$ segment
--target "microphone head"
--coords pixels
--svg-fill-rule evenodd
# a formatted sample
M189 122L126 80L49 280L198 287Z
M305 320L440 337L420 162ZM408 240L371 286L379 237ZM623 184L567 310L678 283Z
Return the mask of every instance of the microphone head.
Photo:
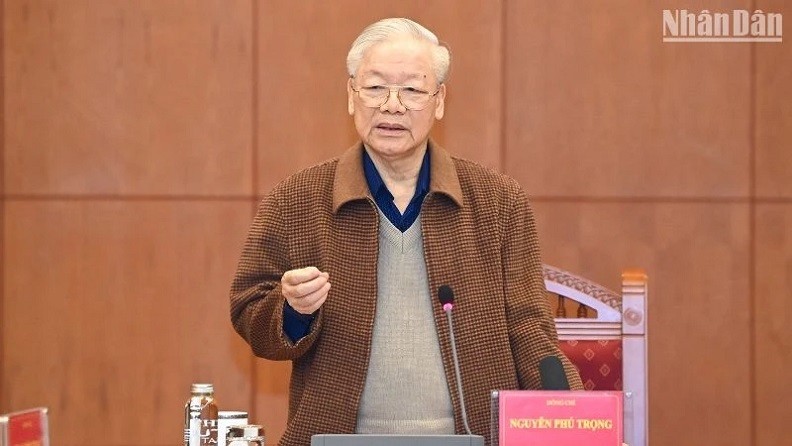
M539 361L539 370L542 387L545 390L570 390L570 388L566 373L560 360L557 356L546 356Z
M444 311L449 312L453 309L454 296L453 291L450 286L446 285L441 285L438 290L438 297Z
M452 288L448 285L441 285L438 290L438 294L439 300L442 305L451 304L453 305L454 301L454 294Z

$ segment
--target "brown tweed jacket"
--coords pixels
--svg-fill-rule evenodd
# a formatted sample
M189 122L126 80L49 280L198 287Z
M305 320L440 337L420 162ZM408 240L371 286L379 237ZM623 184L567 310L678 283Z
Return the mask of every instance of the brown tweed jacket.
M262 202L250 229L231 291L231 317L236 331L247 340L256 356L274 360L292 360L288 424L281 445L307 446L313 433L353 433L369 360L377 292L378 214L363 174L361 143L339 157L296 174L275 187ZM430 189L421 209L421 223L430 291L435 297L439 286L448 283L455 291L454 323L468 415L472 432L489 437L490 391L497 389L540 389L538 361L549 354L561 357L573 388L582 388L578 374L559 349L554 324L545 295L535 223L525 195L516 181L468 161L456 158L430 142L431 172ZM285 271L312 265L329 272L332 288L308 335L293 345L282 331L284 297L280 293L280 278ZM454 407L457 433L464 431L454 376L447 321L439 302L434 311L444 365Z

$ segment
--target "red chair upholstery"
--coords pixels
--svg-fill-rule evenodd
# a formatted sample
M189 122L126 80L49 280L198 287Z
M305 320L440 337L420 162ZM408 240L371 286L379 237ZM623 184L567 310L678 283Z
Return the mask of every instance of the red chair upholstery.
M544 277L550 300L556 311L556 324L561 349L578 369L586 390L622 390L625 396L625 442L631 446L646 446L648 442L648 398L646 322L647 278L642 270L627 270L622 275L622 294L617 294L589 280L544 264ZM568 317L571 313L577 317Z
M570 340L560 341L561 349L577 368L583 382L585 390L623 390L622 374L622 351L621 340Z

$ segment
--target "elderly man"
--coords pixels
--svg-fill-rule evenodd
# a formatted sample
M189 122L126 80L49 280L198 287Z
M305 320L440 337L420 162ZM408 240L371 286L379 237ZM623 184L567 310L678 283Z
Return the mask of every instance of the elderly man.
M408 19L386 19L368 26L353 44L348 56L348 110L362 141L336 158L298 173L276 186L261 204L246 243L231 292L231 315L235 329L251 346L256 355L271 360L293 360L287 428L281 445L306 445L315 433L383 433L450 434L463 432L462 409L455 383L448 324L436 296L440 285L451 285L456 296L455 325L465 400L473 433L489 435L489 397L491 390L541 388L537 363L546 356L559 356L573 388L582 388L576 371L559 350L554 325L545 296L535 224L524 193L515 180L453 156L428 139L432 126L443 117L450 53L429 30Z

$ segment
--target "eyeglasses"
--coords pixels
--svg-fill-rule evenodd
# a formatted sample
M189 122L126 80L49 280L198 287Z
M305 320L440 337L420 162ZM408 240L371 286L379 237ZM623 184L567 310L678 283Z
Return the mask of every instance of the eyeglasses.
M414 87L397 85L393 86L381 85L373 85L356 88L352 86L352 90L358 94L363 105L372 108L380 108L388 101L392 92L396 92L397 100L408 110L418 111L424 109L429 103L439 92L439 88L433 93L428 92Z

